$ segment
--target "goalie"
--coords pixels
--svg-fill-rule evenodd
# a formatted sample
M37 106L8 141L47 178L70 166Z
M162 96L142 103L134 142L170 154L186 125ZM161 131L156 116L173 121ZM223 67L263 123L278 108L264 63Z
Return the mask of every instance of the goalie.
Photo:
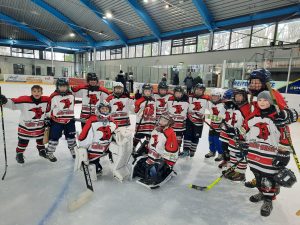
M122 181L124 177L129 176L129 171L126 166L131 153L132 146L126 146L132 144L132 136L128 133L123 134L125 131L120 132L117 125L110 115L111 111L111 107L106 103L100 103L96 108L95 115L92 115L87 121L79 137L79 147L75 151L76 155L75 166L75 170L80 169L82 162L89 166L90 175L92 180L97 180L97 176L102 175L102 167L100 163L101 158L107 155L109 156L110 160L113 164L113 173L115 177ZM115 163L110 150L112 148L119 148L126 147L127 151L119 151L119 156ZM118 143L112 142L114 138ZM114 133L116 136L112 137ZM125 163L126 165L120 165Z
M136 182L153 189L160 186L168 181L172 176L173 168L177 160L178 156L178 145L175 132L171 126L173 125L173 119L167 114L162 114L156 127L151 133L151 136L148 145L145 149L139 149L140 156L137 157L134 165L133 166L133 170L132 177L139 177L142 178ZM146 154L142 156L143 152L149 152Z

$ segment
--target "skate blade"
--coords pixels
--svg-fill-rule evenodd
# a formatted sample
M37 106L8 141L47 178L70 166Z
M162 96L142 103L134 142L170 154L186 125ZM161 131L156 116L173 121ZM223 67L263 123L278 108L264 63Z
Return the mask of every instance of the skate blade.
M69 212L72 212L78 209L88 202L91 198L93 194L93 191L92 191L88 189L87 190L83 192L79 195L77 199L74 200L68 204L68 208Z

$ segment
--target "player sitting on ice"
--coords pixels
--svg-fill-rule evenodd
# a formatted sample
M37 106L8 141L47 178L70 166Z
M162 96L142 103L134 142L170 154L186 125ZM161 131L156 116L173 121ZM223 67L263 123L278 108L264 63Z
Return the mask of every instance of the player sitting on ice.
M130 126L130 122L129 113L134 110L133 109L133 100L128 97L129 96L124 94L124 87L122 83L120 82L114 82L113 85L113 93L108 96L105 101L109 104L112 110L111 115L112 117L115 121L119 128L122 127L128 127Z
M72 87L71 90L75 96L75 97L82 98L82 107L81 111L80 118L85 120L89 118L90 116L95 114L95 108L97 104L101 103L108 97L109 93L107 89L103 87L99 86L98 79L97 75L94 73L88 73L86 78L87 82L88 83L84 85L80 85ZM84 126L84 122L81 123L82 127Z
M168 93L168 87L167 83L162 81L158 85L158 93L156 94L154 94L154 96L156 104L156 118L158 122L160 116L167 111L167 102L171 95L169 94Z
M76 145L76 141L75 136L76 133L74 117L74 109L75 97L69 89L69 85L68 81L64 78L58 78L56 84L56 90L51 94L49 102L47 108L48 119L46 119L47 123L50 127L49 142L47 149L47 158L52 162L56 162L57 160L53 153L54 153L61 137L63 132L67 141L68 147L70 151L73 158L75 158L75 154L74 149Z
M90 174L92 180L97 180L97 176L102 175L102 167L100 163L100 159L105 156L108 155L112 163L118 164L114 168L114 176L120 180L123 180L125 174L119 174L120 171L115 171L120 168L122 169L127 163L132 150L132 146L128 146L127 148L123 148L124 152L127 149L126 155L120 155L117 162L113 162L109 149L114 144L113 139L116 139L117 145L121 147L132 140L132 136L129 134L123 134L119 138L119 132L117 125L110 115L111 111L111 107L106 103L101 103L96 106L96 115L91 116L87 121L79 137L79 148L76 148L76 152L75 169L79 169L82 162L89 165ZM113 134L116 134L116 137L113 137ZM129 170L127 168L128 174L129 176ZM123 160L125 156L126 160Z
M242 157L246 155L247 157L248 164L256 179L256 186L259 191L259 193L250 197L250 202L258 202L263 201L263 204L261 208L261 216L269 216L273 208L272 202L279 193L279 185L287 187L291 187L296 182L296 178L292 171L285 168L290 160L290 149L287 138L281 126L276 126L275 120L281 116L277 114L275 106L273 105L273 101L268 91L264 91L257 95L257 103L258 109L256 110L245 119L243 126L245 133L245 139L247 143L241 143L243 150L237 153L237 157Z
M44 121L46 109L49 97L45 96L42 96L43 92L42 87L38 85L34 85L31 89L31 96L22 96L15 98L7 99L4 95L0 95L0 104L4 106L13 110L20 110L21 112L19 123L18 132L18 145L16 149L16 159L18 163L23 164L24 162L24 158L23 154L30 140L36 140L38 152L41 157L47 158L46 153L45 147L43 141L45 126Z
M215 161L221 161L223 158L223 153L222 144L219 138L220 137L221 125L223 116L224 118L225 110L224 103L222 102L222 98L223 90L219 88L214 88L211 92L211 101L209 105L209 109L211 114L211 121L210 125L211 125L209 132L209 146L210 150L208 154L205 155L206 158L214 157L216 154L217 151L219 156L215 158Z
M138 152L141 156L137 157L133 167L132 177L139 177L142 178L136 182L147 186L151 188L158 187L168 181L172 177L173 167L177 161L178 155L178 146L177 142L176 135L172 127L173 119L167 114L162 114L156 127L151 133L150 141L146 147L146 149L142 149ZM148 153L144 156L143 153Z

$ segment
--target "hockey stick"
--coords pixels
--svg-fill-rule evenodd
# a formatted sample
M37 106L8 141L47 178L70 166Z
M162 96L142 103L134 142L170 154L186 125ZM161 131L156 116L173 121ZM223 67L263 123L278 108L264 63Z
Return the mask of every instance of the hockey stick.
M2 180L4 180L7 172L8 163L7 162L7 155L6 146L5 131L4 121L3 108L2 103L0 107L1 109L1 116L2 124L3 140L4 147L5 163L5 169L4 173L2 177ZM0 88L0 95L2 94L1 89L1 85Z
M300 165L299 160L294 147L292 143L291 137L289 131L288 131L286 126L284 126L284 134L287 138L291 149L292 151L294 160L297 166L299 173L300 171ZM266 85L271 96L273 100L273 102L276 107L275 107L278 115L280 112L278 104L276 99L273 93L273 90L272 90L270 82L266 82Z
M224 173L210 184L207 186L202 186L191 184L188 185L189 188L194 189L201 191L206 191L211 189L217 184L221 181L222 178L232 172L237 166L240 162L244 160L244 158L242 158L225 171Z
M78 197L78 198L69 203L68 208L70 212L72 212L76 210L88 202L91 198L94 191L92 184L92 180L91 180L88 166L83 162L82 161L82 166L85 179L87 190L81 193Z

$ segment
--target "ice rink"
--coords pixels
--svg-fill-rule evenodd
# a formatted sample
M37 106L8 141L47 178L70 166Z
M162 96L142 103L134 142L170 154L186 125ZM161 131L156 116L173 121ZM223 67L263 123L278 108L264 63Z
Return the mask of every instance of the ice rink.
M289 166L296 173L298 181L292 189L282 188L280 194L274 202L271 216L264 218L260 216L260 209L261 203L257 204L249 202L250 195L257 193L257 189L246 189L242 183L234 183L224 179L210 191L204 192L197 191L186 188L189 183L207 185L219 176L221 172L216 163L212 159L204 160L204 154L208 152L208 129L206 125L203 137L200 141L195 158L190 160L180 159L177 163L175 169L178 175L160 189L150 190L131 181L121 183L112 177L108 159L101 160L104 170L103 175L94 185L95 192L92 200L78 210L72 213L68 212L67 207L68 202L76 197L80 192L85 190L85 182L82 172L73 173L73 160L67 147L66 141L62 138L55 154L58 159L56 164L39 157L38 152L35 147L35 143L31 142L25 153L25 163L22 167L15 161L15 150L17 143L17 128L19 116L19 112L5 109L4 113L8 156L8 171L5 180L0 182L0 225L75 225L79 224L86 225L183 225L203 225L207 224L212 225L261 225L295 225L300 224L300 217L295 214L300 208L300 177L292 156ZM20 84L1 84L2 92L9 97L16 97L22 95L30 94L30 85ZM300 157L300 126L297 122L291 126L293 142L297 152ZM4 170L3 140L1 131L0 142L0 169L1 177ZM44 86L44 94L48 95L54 90L54 86ZM250 171L247 171L247 180L253 177ZM79 115L80 105L76 106L77 117Z

